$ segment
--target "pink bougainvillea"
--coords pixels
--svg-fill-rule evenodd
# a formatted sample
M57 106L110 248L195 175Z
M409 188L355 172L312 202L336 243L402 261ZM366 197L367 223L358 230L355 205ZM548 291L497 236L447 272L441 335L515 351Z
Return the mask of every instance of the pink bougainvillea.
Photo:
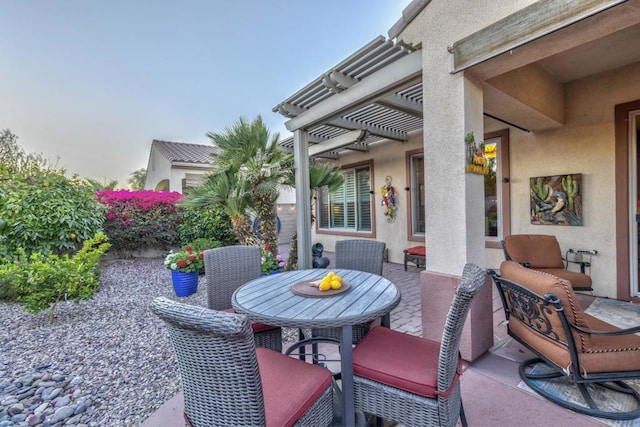
M175 192L160 192L148 190L99 190L96 197L100 203L109 207L104 225L104 229L115 249L137 250L142 246L171 246L178 242L177 225L182 220L174 205L181 200L182 194Z

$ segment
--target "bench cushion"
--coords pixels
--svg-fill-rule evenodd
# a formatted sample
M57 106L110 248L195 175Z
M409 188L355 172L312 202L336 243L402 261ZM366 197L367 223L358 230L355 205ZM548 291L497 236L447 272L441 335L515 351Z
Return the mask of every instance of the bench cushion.
M421 256L425 256L426 254L426 247L424 246L415 246L417 247L413 247L406 249L407 254Z

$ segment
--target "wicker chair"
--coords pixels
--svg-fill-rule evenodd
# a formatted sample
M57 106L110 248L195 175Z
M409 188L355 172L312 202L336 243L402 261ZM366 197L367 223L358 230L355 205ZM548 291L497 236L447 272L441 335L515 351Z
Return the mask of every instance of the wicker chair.
M325 369L265 348L256 348L249 320L243 315L212 310L202 307L191 306L162 297L153 300L151 310L165 322L176 353L183 385L185 422L191 426L328 426L333 418L333 394L331 373Z
M239 246L229 246L206 250L204 254L205 270L205 279L207 288L208 308L233 312L231 305L231 298L234 291L245 283L261 276L261 249L254 246ZM256 322L251 322L255 335L256 346L265 347L282 352L282 331L280 327L276 327Z
M352 240L344 240L336 242L335 251L335 269L346 269L362 271L382 276L383 269L384 255L386 244L379 241L354 239ZM357 344L371 328L371 322L355 325L352 327L352 336L353 344ZM339 339L341 331L337 328L316 328L311 330L312 337L325 337Z
M356 409L409 426L454 426L460 417L464 427L466 423L461 397L459 377L462 373L459 346L463 326L473 298L485 282L486 273L475 264L466 264L446 320L441 343L382 327L374 327L353 350L354 380L354 400Z
M554 275L526 268L514 261L506 261L501 264L500 275L491 271L502 300L508 327L508 334L533 352L537 357L521 363L519 371L521 379L532 389L549 400L561 406L587 415L618 420L640 418L640 395L623 381L640 378L640 337L634 334L640 332L640 326L622 330L584 312L569 281ZM559 378L565 378L567 385L577 387L584 400L584 405L570 399L564 394L550 393L545 387L545 380L551 380L555 385ZM618 402L629 401L629 410L603 410L601 399Z

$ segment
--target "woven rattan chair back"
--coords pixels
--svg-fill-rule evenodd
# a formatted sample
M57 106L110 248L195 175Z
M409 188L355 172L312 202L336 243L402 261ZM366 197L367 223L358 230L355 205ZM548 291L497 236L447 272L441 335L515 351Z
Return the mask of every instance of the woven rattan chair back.
M452 382L458 368L459 347L463 328L473 299L487 280L487 272L476 265L468 262L464 267L460 283L457 288L445 322L441 343L438 368L438 390L447 390ZM449 400L439 398L440 413L447 417L440 420L442 425L447 425L453 418L454 425L458 417L458 408L451 408Z
M384 255L386 244L380 241L356 239L344 240L336 242L335 251L336 269L348 269L362 271L374 274L381 275L383 271Z
M260 247L237 245L206 250L204 254L205 270L205 278L207 289L208 308L216 310L223 310L231 307L231 298L234 291L245 283L261 276L261 251Z
M474 264L467 264L464 268L461 280L457 288L445 321L437 364L437 390L435 398L422 395L356 374L354 378L354 400L357 409L384 419L394 420L400 424L410 426L455 426L460 417L463 426L467 426L462 403L460 383L456 377L459 373L459 346L463 327L473 299L487 280L486 272ZM430 355L424 354L424 368L429 367ZM405 336L415 339L415 337L398 333Z
M193 426L265 425L266 421L262 389L253 335L248 318L243 315L214 311L201 307L191 306L161 297L154 300L151 305L152 311L166 322L170 338L175 348L182 381L184 397L184 412Z

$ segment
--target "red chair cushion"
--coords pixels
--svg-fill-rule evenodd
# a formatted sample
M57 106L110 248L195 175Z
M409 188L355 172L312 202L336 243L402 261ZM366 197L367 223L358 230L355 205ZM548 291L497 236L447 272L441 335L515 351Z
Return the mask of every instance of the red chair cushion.
M291 426L302 417L332 383L331 372L327 369L290 357L269 349L260 347L256 348L265 405L266 426Z
M254 333L272 329L276 329L278 327L257 322L251 321L251 326ZM224 311L230 313L235 313L234 309L232 308L228 308L222 311Z
M406 250L408 254L421 256L425 256L426 254L426 247L424 246L415 246L417 247L413 247L409 248Z
M448 396L462 371L462 366L460 356L458 363L458 372L448 390L437 391L438 363L440 343L419 337L406 334L383 327L374 327L353 350L353 364L354 374L363 377L422 396L435 399L438 395Z

